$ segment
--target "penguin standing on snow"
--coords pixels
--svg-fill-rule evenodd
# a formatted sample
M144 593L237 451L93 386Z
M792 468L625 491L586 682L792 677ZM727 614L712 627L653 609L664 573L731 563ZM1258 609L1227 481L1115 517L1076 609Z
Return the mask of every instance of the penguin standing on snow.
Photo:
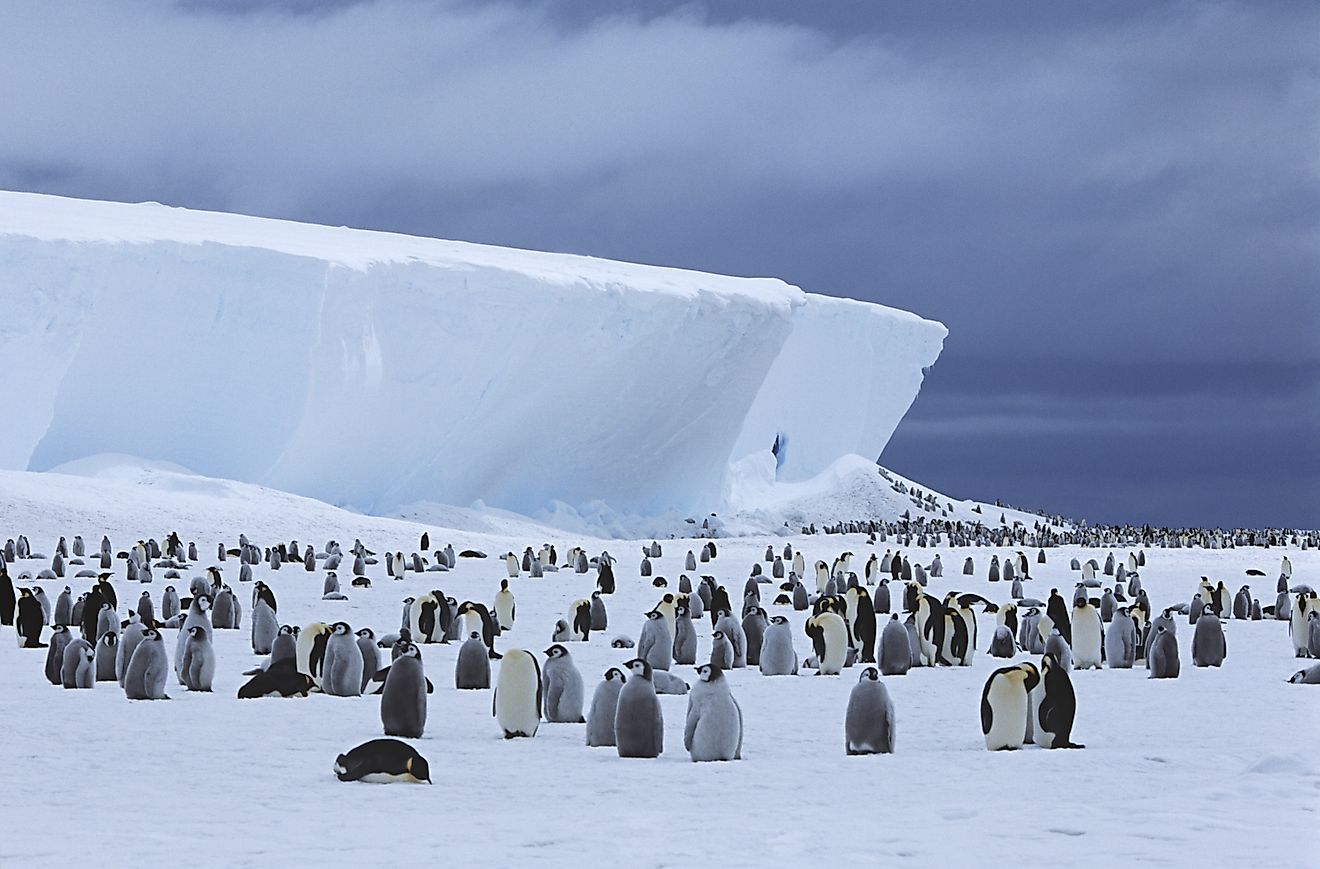
M26 588L21 588L17 602L16 628L19 646L23 648L43 648L47 645L41 642L41 635L44 622L44 616L40 604L30 590Z
M493 714L506 739L518 737L534 737L539 727L543 693L543 687L539 664L535 656L525 650L514 648L503 655L493 700Z
M1076 712L1076 698L1067 668L1051 654L1046 654L1042 659L1040 684L1031 692L1033 713L1034 741L1043 748L1083 748L1084 746L1072 743L1070 738Z
M455 687L459 690L477 690L490 688L491 671L488 651L478 632L474 631L469 633L469 638L460 646L455 667Z
M626 664L632 673L619 692L615 720L615 736L617 753L621 757L656 758L663 752L663 716L652 679L652 667L644 659L636 658Z
M775 676L798 675L798 659L792 641L792 630L786 617L777 615L771 618L763 637L758 666L763 676Z
M584 689L582 677L567 648L556 643L546 650L547 659L542 671L545 718L547 722L568 723L585 723L582 713Z
M981 725L988 751L1020 749L1026 739L1029 720L1029 694L1040 683L1040 673L1033 664L1026 663L999 669L993 672L984 686L980 706Z
M420 649L412 643L400 643L402 647L389 669L382 692L380 714L385 735L418 739L423 735L427 714L427 682L424 672Z
M615 746L614 725L620 691L627 680L623 671L617 668L609 668L594 692L590 709L587 716L586 743L589 747Z
M684 744L694 762L727 761L740 760L743 731L743 723L741 710L730 690L723 671L708 664L698 668L698 681L690 693L685 725Z
M875 666L864 668L858 682L851 691L845 717L845 746L847 755L859 755L881 753L893 753L895 744L894 709L886 688L879 678L880 674Z
M1193 664L1197 667L1220 667L1226 656L1226 641L1220 620L1213 613L1202 613L1194 628L1191 651Z

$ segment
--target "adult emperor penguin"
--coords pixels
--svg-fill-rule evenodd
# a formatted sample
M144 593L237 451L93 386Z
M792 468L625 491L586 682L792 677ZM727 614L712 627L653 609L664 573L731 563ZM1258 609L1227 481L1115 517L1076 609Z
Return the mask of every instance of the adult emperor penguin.
M445 626L441 618L441 612L443 595L435 592L428 592L415 598L409 610L409 626L415 643L426 644L444 642Z
M1212 613L1205 612L1197 622L1193 634L1191 650L1193 664L1197 667L1220 667L1226 656L1226 641L1220 620Z
M771 618L764 635L760 652L759 665L762 675L769 676L797 675L798 667L798 659L792 643L792 632L787 617L775 615Z
M584 693L583 679L567 648L556 643L546 650L547 659L542 671L545 721L559 723L584 723L583 711Z
M1073 667L1077 669L1101 668L1103 655L1102 648L1103 624L1098 608L1088 600L1073 606L1071 618L1073 641L1071 649Z
M1047 653L1042 659L1039 686L1031 691L1032 722L1033 738L1036 744L1046 748L1064 748L1079 749L1085 746L1072 743L1070 738L1076 712L1076 698L1067 667L1052 655Z
M1289 629L1295 657L1307 657L1311 655L1309 644L1309 616L1312 611L1320 611L1320 600L1314 591L1301 590L1297 592L1292 604L1289 622ZM20 616L24 598L20 597Z
M643 658L635 658L625 664L631 671L627 681L621 688L616 706L615 729L616 749L619 757L656 758L663 752L663 716L652 679L652 668Z
M882 753L893 753L895 741L895 719L893 705L886 688L880 680L880 674L876 667L870 666L863 669L858 682L852 689L847 706L845 720L845 746L847 755L860 755Z
M516 613L516 605L515 598L509 587L509 579L502 579L500 589L495 596L494 605L495 615L502 630L510 630L513 626Z
M4 563L4 559L0 557L0 625L8 626L14 624L16 601L14 586Z
M1059 593L1057 588L1052 588L1046 606L1046 613L1051 623L1051 627L1057 629L1062 636L1065 642L1072 646L1072 633L1068 610L1065 600Z
M684 745L693 762L731 761L741 759L743 724L741 709L733 696L722 670L707 663L697 669L698 679L689 696L684 735Z
M425 758L408 744L394 739L373 739L337 757L333 768L339 781L364 781L376 783L405 782L431 784L429 766Z
M380 715L385 735L419 739L423 734L427 715L427 684L419 647L412 643L404 643L400 653L389 668L381 694Z
M44 617L40 604L30 590L22 587L19 591L19 597L17 603L17 613L15 621L17 631L18 645L23 648L43 648L47 645L41 642L41 635L44 622Z
M591 607L588 599L580 599L573 602L569 608L569 619L571 631L571 638L575 641L588 642L591 630Z
M840 675L847 659L848 643L847 627L843 618L836 613L826 611L807 619L804 627L807 634L812 640L818 666L817 675Z
M696 663L697 647L697 637L686 596L676 604L675 625L675 634L673 642L673 662L682 665L692 665Z
M637 646L638 657L645 658L652 669L668 670L672 663L673 644L664 615L655 609L646 614L646 620L643 625Z
M880 639L879 662L879 671L884 675L905 675L913 664L910 640L906 627L899 619L899 615L895 612L886 623Z
M845 596L848 606L848 620L850 629L860 653L862 663L874 663L877 628L876 615L869 592L864 588L849 588Z
M187 636L180 667L180 679L190 692L211 692L216 666L216 658L210 635L202 625L195 625L186 629Z
M543 690L540 668L535 656L524 649L512 649L503 654L493 700L493 714L506 739L535 736L540 724Z
M149 627L144 633L128 664L124 677L123 687L128 700L151 700L168 699L165 690L166 680L170 669L163 639L158 630Z
M490 688L490 660L486 646L482 641L479 632L471 631L466 641L460 646L455 667L455 688L461 690L478 690Z
M1159 625L1152 636L1146 656L1151 679L1177 678L1180 670L1179 650L1175 635L1163 625Z
M326 644L321 686L325 694L335 696L361 696L363 684L363 658L350 624L341 621L334 624Z
M457 613L465 618L467 631L479 631L488 650L489 657L494 660L498 660L502 656L494 650L494 639L497 634L495 619L484 604L468 600L458 606Z
M983 689L980 706L981 725L988 751L1021 749L1026 737L1029 717L1029 693L1039 684L1040 678L1039 672L1033 664L1025 663L995 670L988 679Z
M298 671L311 677L316 686L320 687L322 679L325 649L331 632L330 626L322 622L313 622L304 627L297 635L296 648Z
M587 715L586 744L590 747L615 746L614 726L619 693L627 679L623 671L617 668L611 668L606 671L602 680L594 692L591 705Z

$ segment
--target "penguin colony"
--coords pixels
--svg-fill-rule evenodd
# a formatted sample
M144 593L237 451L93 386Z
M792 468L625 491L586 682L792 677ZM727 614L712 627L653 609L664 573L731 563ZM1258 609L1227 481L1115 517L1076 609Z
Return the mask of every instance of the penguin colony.
M405 596L398 620L368 627L333 618L334 602L347 600L338 572L350 572L352 594L373 593L369 570L380 579L439 585L461 558L480 562L485 552L431 547L427 534L416 552L373 552L359 540L346 549L331 539L319 550L296 542L259 545L241 535L202 567L198 545L173 533L116 551L107 537L89 548L81 537L59 539L49 559L19 535L0 549L0 625L13 628L20 648L45 649L43 675L53 686L82 690L110 681L130 700L168 700L172 691L211 693L218 670L237 671L235 663L216 659L215 630L248 630L257 666L246 669L238 698L378 695L382 735L335 758L334 773L340 780L431 782L429 764L405 739L423 738L435 685L424 661L426 646L456 644L455 690L491 691L492 728L506 739L534 738L542 725L583 725L586 746L614 749L623 758L657 758L665 752L664 695L687 695L681 745L693 762L742 760L744 718L730 679L739 669L770 677L802 675L848 676L852 684L845 708L836 710L849 756L895 752L898 713L885 681L919 668L968 667L978 651L1017 661L995 669L984 683L978 708L986 749L1083 748L1073 738L1086 669L1144 669L1149 679L1177 679L1183 666L1177 634L1181 622L1191 634L1189 664L1200 669L1227 667L1232 620L1283 620L1291 657L1320 660L1320 598L1282 556L1275 590L1263 603L1247 581L1234 592L1223 579L1199 578L1187 599L1155 607L1139 579L1149 553L1168 547L1320 546L1315 534L1090 528L1070 533L1044 525L995 529L951 523L905 522L838 525L825 534L864 533L866 549L809 562L791 543L768 547L740 589L715 579L716 540L670 540L668 547L696 547L666 555L659 541L644 546L637 578L623 577L610 554L544 544L492 559L504 575L490 577L490 602L461 600L434 587ZM1020 547L1011 556L964 560L964 576L982 570L1007 593L993 600L975 593L931 594L928 579L944 576L940 554L919 561L914 551L940 545ZM321 583L326 619L302 625L281 623L275 593L256 571L301 570ZM561 582L594 583L590 596L569 598L555 623L529 625L515 603L520 582ZM1032 574L1055 546L1079 544L1112 549L1103 561L1073 559L1074 587L1038 589ZM638 638L604 635L611 621L607 600L623 581L652 586L658 599L646 612L612 615L638 627ZM572 645L593 643L626 652L590 688L573 657ZM1320 684L1320 663L1291 674L1291 683ZM80 568L52 601L38 580L61 586L74 568ZM526 647L501 648L506 633ZM133 582L153 588L119 596ZM661 575L681 562L676 582ZM251 589L236 593L225 574ZM792 628L789 613L800 613L800 633ZM52 565L32 576L33 561Z

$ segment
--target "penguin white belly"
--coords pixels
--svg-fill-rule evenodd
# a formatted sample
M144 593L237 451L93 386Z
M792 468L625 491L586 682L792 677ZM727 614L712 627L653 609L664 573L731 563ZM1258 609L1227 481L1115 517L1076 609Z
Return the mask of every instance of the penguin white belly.
M1102 624L1097 610L1088 607L1084 615L1075 615L1072 626L1073 644L1072 642L1073 661L1075 669L1095 668L1100 669L1101 662Z
M987 749L994 750L1009 748L1020 748L1024 741L1028 724L1029 700L1021 686L1003 679L994 679L987 696L991 711L991 727L985 735Z
M832 619L826 622L824 635L826 651L820 663L819 672L824 675L837 675L841 673L846 660L848 646L845 625L840 617L837 621Z
M525 661L517 659L510 661L507 653L502 664L494 700L495 716L500 727L506 734L534 735L539 727L540 717L538 705L539 683L536 671L532 668L530 656L524 652Z

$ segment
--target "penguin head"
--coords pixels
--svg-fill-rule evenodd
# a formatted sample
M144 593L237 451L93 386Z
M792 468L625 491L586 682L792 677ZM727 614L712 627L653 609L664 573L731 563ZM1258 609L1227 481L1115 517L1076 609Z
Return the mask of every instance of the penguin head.
M471 631L469 635L469 640L475 640L480 641L481 638L479 632L475 631Z
M415 602L417 598L411 597L405 597L402 602L405 606L409 606Z
M365 639L372 640L375 638L373 630L369 628L362 628L355 632L355 636Z
M210 608L211 598L207 595L198 595L194 602L198 609L204 611Z
M501 591L507 591L509 584L507 579L502 579L500 587Z
M175 588L171 585L167 585L165 589L165 593L175 593ZM143 593L146 594L146 592Z
M784 625L788 624L788 619L784 616L777 615L770 618L770 623L777 625Z
M293 635L295 632L294 628L288 625L283 625L279 628L278 635Z
M712 640L716 642L724 639L725 635L722 631L713 631Z
M555 644L545 650L546 656L551 659L567 657L569 653L567 649L562 644Z
M859 683L867 681L875 682L879 682L879 672L877 667L865 667L860 675Z
M332 633L336 635L348 635L351 631L351 627L348 623L340 621L342 622L336 622L332 627Z
M626 676L619 668L610 668L605 672L604 677L605 681L610 682L617 682L621 684L626 683Z
M717 682L724 678L722 669L716 665L708 663L697 668L698 679L703 682L712 683Z
M200 638L204 637L206 632L204 627L199 625L195 625L187 629L187 632L191 637L200 639Z
M655 620L663 618L663 615L659 611L653 610L646 613L646 618L649 620Z
M652 583L653 587L662 588L667 587L668 584L666 579L663 577L656 577Z
M625 664L633 674L648 681L652 679L652 666L645 660L640 658L636 658L629 661Z
M421 660L421 653L419 648L413 643L400 640L399 643L402 647L399 651L399 658L405 657Z

